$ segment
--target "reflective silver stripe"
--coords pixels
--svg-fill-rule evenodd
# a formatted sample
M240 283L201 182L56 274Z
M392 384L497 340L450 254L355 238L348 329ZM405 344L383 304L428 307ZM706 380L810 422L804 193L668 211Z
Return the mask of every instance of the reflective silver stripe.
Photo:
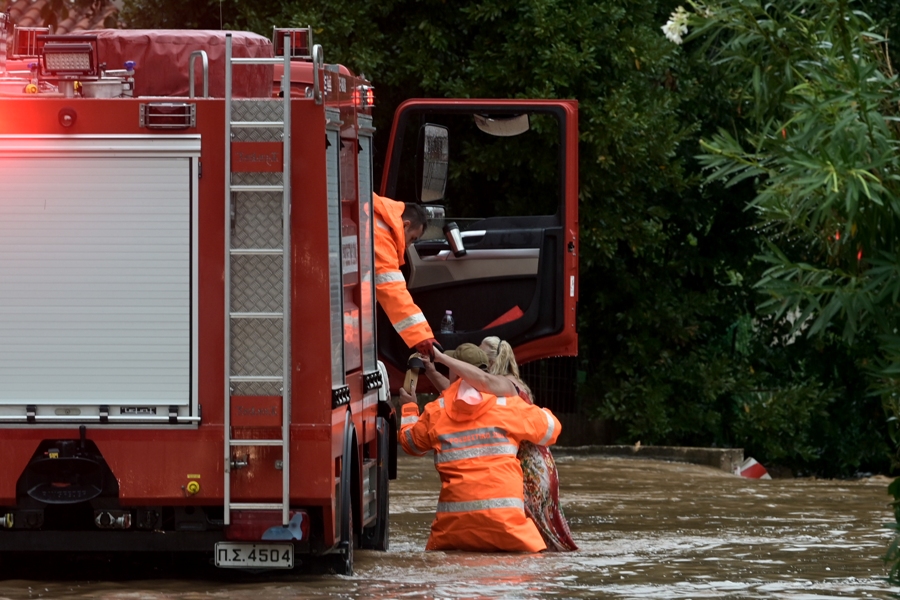
M377 274L375 278L375 284L378 285L391 282L405 282L405 279L400 271L391 271L386 273Z
M493 427L488 427L459 431L438 436L439 441L441 442L442 450L454 450L467 447L494 444L509 443L509 439L505 430L501 428Z
M401 426L403 426L416 423L420 420L418 416L405 416L407 417L402 417L401 422Z
M439 401L439 406L442 408L446 407L445 406L443 397L441 397L437 400Z
M420 455L426 453L422 449L418 447L413 438L411 429L406 430L405 434L408 446L412 449L420 451Z
M422 313L416 313L398 322L393 324L395 330L399 333L408 328L419 323L423 323L427 321Z
M496 402L496 404L502 406L506 406L507 402L507 401L506 397L497 397Z
M375 222L375 224L379 227L388 231L391 231L390 227L382 220L381 219L376 217Z
M522 499L518 498L496 498L492 499L463 502L439 502L437 506L437 513L451 513L466 512L499 508L516 508L524 510L524 504Z
M519 448L513 444L507 444L505 445L497 445L446 451L441 451L435 454L434 463L439 464L460 460L492 456L516 456Z
M547 444L552 437L555 429L555 424L552 416L548 411L544 410L548 423L548 429L546 434L538 444L539 446L543 446Z

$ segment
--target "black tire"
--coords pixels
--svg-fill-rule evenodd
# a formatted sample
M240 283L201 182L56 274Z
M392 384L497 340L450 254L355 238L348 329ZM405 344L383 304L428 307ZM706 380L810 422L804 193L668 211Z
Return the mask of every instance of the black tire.
M371 526L364 528L361 547L386 552L389 548L389 447L390 436L388 421L382 417L377 417L378 443L377 496L376 521Z

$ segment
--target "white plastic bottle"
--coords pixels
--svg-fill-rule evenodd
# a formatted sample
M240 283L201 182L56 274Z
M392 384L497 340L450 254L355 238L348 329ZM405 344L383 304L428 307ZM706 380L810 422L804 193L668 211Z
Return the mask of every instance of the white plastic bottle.
M455 332L455 321L451 310L446 310L444 315L441 321L440 328L440 333L445 334L451 334Z

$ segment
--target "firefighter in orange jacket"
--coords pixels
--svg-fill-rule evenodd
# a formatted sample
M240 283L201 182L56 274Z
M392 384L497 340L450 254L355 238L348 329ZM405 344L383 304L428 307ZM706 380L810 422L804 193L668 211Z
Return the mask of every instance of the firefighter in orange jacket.
M480 384L479 366L472 365L479 352L485 369L488 360L480 349L472 344L463 344L455 351L443 354L436 348L434 360L450 367L451 373L461 375L438 399L428 404L421 415L411 396L401 389L402 421L399 437L404 451L421 457L431 449L443 485L426 550L504 551L537 552L544 550L546 546L534 522L525 515L523 499L523 474L517 456L520 441L529 441L543 446L555 443L561 429L560 423L550 411L527 403L517 395L497 396L475 389L490 387ZM467 360L468 364L454 359L453 353Z
M406 248L422 236L426 227L426 216L422 206L395 201L373 193L375 220L375 275L376 299L388 317L394 328L408 346L425 355L432 356L432 346L436 343L434 335L422 312L414 302L406 286L406 282L400 270L405 261Z

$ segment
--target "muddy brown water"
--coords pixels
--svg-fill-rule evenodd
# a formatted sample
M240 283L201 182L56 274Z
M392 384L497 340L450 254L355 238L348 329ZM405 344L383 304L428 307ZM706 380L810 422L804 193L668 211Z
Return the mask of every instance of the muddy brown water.
M400 457L399 479L391 484L391 548L390 552L357 551L355 576L307 575L290 578L239 580L212 575L143 578L140 572L109 578L116 566L92 567L72 580L53 577L55 564L44 564L47 575L0 580L0 598L96 598L106 600L180 599L417 598L783 598L810 600L829 598L894 598L900 591L886 583L886 568L881 558L893 534L883 526L892 520L886 489L888 480L882 476L850 481L803 479L747 480L708 467L644 460L563 455L558 452L562 502L580 551L566 554L512 555L423 552L440 485L430 458Z

